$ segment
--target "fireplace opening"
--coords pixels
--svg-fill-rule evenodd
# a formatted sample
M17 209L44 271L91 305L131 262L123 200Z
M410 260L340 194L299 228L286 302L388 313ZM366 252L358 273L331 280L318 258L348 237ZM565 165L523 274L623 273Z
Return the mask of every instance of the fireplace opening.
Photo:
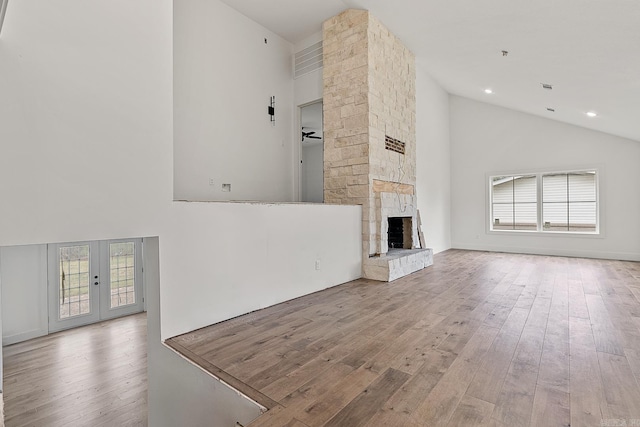
M388 233L387 240L389 249L412 249L412 217L388 217Z

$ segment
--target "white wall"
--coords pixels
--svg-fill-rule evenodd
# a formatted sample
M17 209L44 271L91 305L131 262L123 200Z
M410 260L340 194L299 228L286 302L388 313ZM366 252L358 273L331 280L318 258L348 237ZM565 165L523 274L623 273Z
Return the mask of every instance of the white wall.
M9 3L0 43L0 121L0 201L0 245L103 239L156 234L160 212L167 209L171 199L172 86L171 35L172 2L144 0L133 2L66 0L46 1L22 0Z
M294 135L299 135L301 120L300 106L306 105L323 99L323 68L321 68L303 75L294 80L294 104L296 111L296 117L294 123ZM294 157L296 165L294 169L294 192L297 200L304 200L302 197L302 169L300 166L300 161L303 156L298 138L294 151ZM302 40L294 45L294 53L302 50L322 40L324 36L320 28L319 31Z
M324 149L322 141L319 143L302 143L302 201L307 202L322 203L324 199L324 184L323 175L324 171L323 154Z
M280 205L236 203L186 203L175 203L168 223L181 225L169 228L161 235L162 319L162 335L163 339L239 315L358 278L361 272L361 206L288 204ZM320 259L320 270L315 269L315 261Z
M640 260L640 224L637 220L640 215L640 194L637 190L637 184L640 180L640 170L637 166L640 158L640 143L626 139L458 97L453 95L450 99L451 111L452 247L459 248L636 260ZM600 167L600 208L602 237L556 235L487 233L487 175L500 174L507 172L534 172L573 169L583 169L590 167Z
M297 106L305 105L323 98L323 67L301 76L294 80L294 104ZM294 45L294 53L302 50L324 39L321 28L319 31L302 40Z
M293 106L292 45L283 39L217 0L187 0L174 2L174 199L179 200L232 200L293 201L294 138L292 133L294 113ZM276 125L272 125L267 109L271 95L276 97ZM222 192L222 183L231 183L231 192Z
M449 95L421 69L418 64L416 79L416 112L417 168L416 187L418 202L422 223L422 227L427 246L433 248L435 253L451 248L451 226L450 171L449 114Z
M29 245L27 246L0 247L0 281L3 298L1 314L3 327L2 332L2 345L8 345L48 334L47 297L47 245Z

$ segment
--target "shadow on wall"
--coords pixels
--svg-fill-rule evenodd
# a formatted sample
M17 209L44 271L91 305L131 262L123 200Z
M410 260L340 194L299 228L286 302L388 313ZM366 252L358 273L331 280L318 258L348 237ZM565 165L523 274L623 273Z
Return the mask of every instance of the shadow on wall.
M6 13L8 2L8 0L0 0L0 33L1 35L4 20Z

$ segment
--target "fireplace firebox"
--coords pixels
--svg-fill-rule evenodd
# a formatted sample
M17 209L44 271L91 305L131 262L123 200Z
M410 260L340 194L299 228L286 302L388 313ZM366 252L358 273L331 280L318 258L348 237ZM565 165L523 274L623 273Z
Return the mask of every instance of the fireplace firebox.
M412 249L412 217L388 217L388 231L387 235L388 247L390 249Z

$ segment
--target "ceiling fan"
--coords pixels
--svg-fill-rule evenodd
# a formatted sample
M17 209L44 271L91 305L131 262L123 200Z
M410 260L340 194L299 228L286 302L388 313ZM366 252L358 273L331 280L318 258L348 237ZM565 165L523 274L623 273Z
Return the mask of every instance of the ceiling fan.
M312 139L322 139L322 137L313 135L317 133L315 131L307 132L304 131L304 127L303 129L302 132L302 141L306 140L305 139L305 138Z

